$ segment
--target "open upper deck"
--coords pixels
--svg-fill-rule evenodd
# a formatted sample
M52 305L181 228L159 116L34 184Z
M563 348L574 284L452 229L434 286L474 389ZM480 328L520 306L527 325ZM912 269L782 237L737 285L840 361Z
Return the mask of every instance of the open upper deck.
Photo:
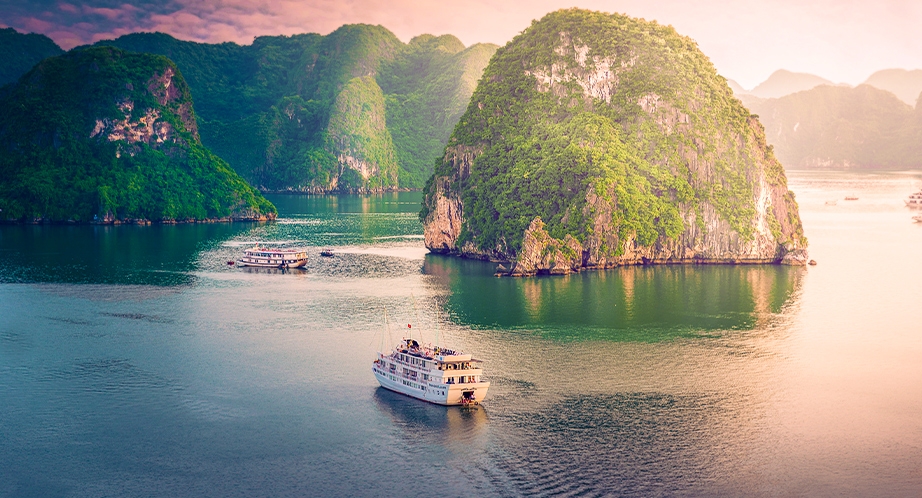
M416 341L412 339L405 339L395 348L394 355L405 355L406 357L432 361L437 369L441 370L450 369L463 369L480 368L479 366L470 364L478 364L483 362L474 358L469 354L437 346L422 346Z
M258 257L279 257L295 255L296 256L302 256L306 257L306 252L301 250L293 249L274 249L260 248L256 248L248 249L244 251L245 256Z

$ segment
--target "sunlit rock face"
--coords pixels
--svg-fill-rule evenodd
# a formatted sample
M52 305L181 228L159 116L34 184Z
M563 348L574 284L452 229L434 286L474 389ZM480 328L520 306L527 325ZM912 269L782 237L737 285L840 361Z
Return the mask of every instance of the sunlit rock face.
M623 16L572 9L552 12L519 35L494 56L427 187L422 216L427 248L436 252L509 262L511 275L554 273L646 263L806 263L806 242L793 193L788 190L784 170L765 141L764 131L757 117L750 115L692 40L658 24Z
M185 82L173 82L177 72L173 66L166 66L160 71L153 74L146 82L146 94L140 94L146 98L151 96L156 105L150 106L136 103L132 95L136 95L133 83L126 83L123 92L127 95L116 103L118 117L99 116L95 120L95 124L89 135L90 138L99 138L120 144L115 153L119 158L124 151L132 156L138 151L136 144L145 144L156 149L164 145L181 145L185 143L184 134L194 141L198 141L198 130ZM181 132L177 134L171 120L181 126Z

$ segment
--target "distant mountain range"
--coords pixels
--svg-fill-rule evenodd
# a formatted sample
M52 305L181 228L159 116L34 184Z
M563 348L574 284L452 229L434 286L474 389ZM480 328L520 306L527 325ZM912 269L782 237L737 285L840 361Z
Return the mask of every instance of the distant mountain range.
M21 76L31 69L38 62L48 57L61 54L65 52L47 36L33 33L27 34L21 34L11 28L0 29L0 70L0 87L16 81Z
M873 73L865 83L853 88L847 85L837 85L817 76L780 70L751 91L747 91L734 82L728 81L735 94L753 113L758 115L766 130L766 138L783 164L790 168L830 168L837 169L860 168L922 168L922 109L916 104L922 89L922 70L889 69Z
M903 69L889 69L876 72L869 77L864 83L880 89L889 91L896 95L899 99L910 105L916 106L919 97L922 92L922 69L918 69L910 71Z
M752 112L758 115L765 128L766 138L783 164L790 168L922 168L922 112L897 98L893 93L864 84L854 88L823 85L775 99L761 99L744 96L740 98Z
M781 69L776 71L765 81L746 93L762 98L777 98L804 90L808 90L821 85L834 85L834 83L821 77L806 73L797 73Z
M735 94L763 98L778 98L802 91L809 90L822 85L847 87L851 86L843 83L838 84L818 76L807 73L798 73L781 69L776 71L766 80L751 90L747 90L733 80L728 80L728 83ZM863 83L892 93L905 103L914 107L922 91L922 69L911 70L899 69L886 69L874 73Z

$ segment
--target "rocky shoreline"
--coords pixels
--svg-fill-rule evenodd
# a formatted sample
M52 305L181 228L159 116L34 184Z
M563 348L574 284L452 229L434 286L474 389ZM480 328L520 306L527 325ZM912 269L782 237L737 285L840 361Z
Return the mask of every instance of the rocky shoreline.
M269 222L277 219L273 213L269 215L249 216L232 216L226 217L197 219L193 218L181 219L166 219L154 220L129 218L125 219L105 218L83 221L71 220L53 220L41 218L23 219L8 219L0 220L0 224L11 225L93 225L106 226L129 225L145 226L156 225L170 225L203 223L201 224L244 222Z
M262 194L295 195L338 195L342 194L353 195L372 195L399 192L407 192L422 191L418 188L396 187L364 188L365 187L342 189L327 189L318 186L310 187L294 188L290 187L286 189L278 190L267 189L263 187L256 188Z
M421 216L426 247L432 252L502 262L497 274L516 276L568 273L643 264L808 264L807 244L794 193L788 189L784 168L767 143L763 125L734 95L705 54L671 27L621 15L570 9L553 12L536 22L494 54L427 187Z

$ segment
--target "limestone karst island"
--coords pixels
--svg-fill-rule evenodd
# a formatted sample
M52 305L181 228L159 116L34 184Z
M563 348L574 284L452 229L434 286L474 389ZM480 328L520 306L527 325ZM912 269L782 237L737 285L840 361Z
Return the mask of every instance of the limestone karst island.
M673 28L624 16L572 9L554 12L537 21L494 54L427 187L421 218L425 226L425 244L431 251L508 262L510 274L559 273L640 263L805 263L807 243L792 192L788 191L784 170L765 141L764 128L734 96L727 83L691 39L679 35Z
M263 220L274 218L277 210L220 158L201 145L189 88L173 63L165 57L121 51L109 46L72 52L43 60L0 96L0 174L0 207L4 220L63 222L165 222L224 219Z
M425 246L434 252L498 261L501 273L519 276L646 263L805 263L807 245L794 197L757 117L748 112L694 41L663 25L621 15L570 9L545 15L500 49L486 44L465 48L454 36L419 36L406 45L381 26L346 26L326 36L265 37L250 46L193 44L158 34L135 34L45 59L0 94L0 158L2 217L5 221L48 222L194 221L219 219L272 220L277 211L259 192L373 192L422 187ZM193 95L206 111L203 119L192 110Z

